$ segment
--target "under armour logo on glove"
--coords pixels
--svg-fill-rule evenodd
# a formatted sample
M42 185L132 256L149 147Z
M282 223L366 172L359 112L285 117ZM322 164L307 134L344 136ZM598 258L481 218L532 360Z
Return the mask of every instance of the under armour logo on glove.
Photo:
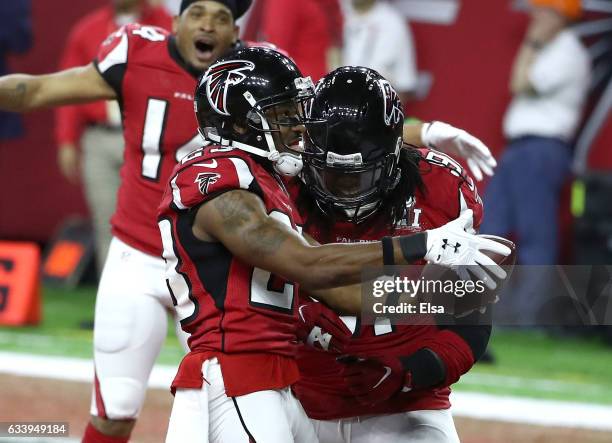
M447 246L450 247L454 248L454 253L458 253L461 246L461 244L457 242L455 245L450 245L448 239L444 238L443 241L442 249L446 249Z
M511 251L508 247L492 240L466 232L473 227L473 211L469 209L462 212L458 218L436 229L427 230L427 252L424 257L426 261L453 268L460 266L471 266L470 271L478 278L482 280L488 278L487 271L499 279L504 279L507 272L481 251L488 251L505 256L509 255Z

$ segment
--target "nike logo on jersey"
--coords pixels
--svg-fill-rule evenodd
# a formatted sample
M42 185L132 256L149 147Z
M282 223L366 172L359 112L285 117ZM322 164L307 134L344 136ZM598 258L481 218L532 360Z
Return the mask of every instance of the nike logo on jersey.
M206 167L207 168L213 168L211 169L217 168L218 164L216 161L216 160L213 159L210 163L195 163L194 166Z
M390 367L386 366L384 366L385 370L385 374L382 377L372 388L373 389L375 389L383 383L390 375L392 371Z

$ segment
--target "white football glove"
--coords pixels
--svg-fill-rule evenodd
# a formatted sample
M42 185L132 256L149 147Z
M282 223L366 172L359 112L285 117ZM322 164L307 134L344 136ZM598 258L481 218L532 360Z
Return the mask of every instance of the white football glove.
M508 247L495 241L465 232L472 229L473 219L473 210L466 210L456 219L438 228L427 231L427 252L423 258L429 262L456 269L460 266L469 266L469 271L474 273L478 279L482 280L491 290L496 287L495 280L489 277L485 269L499 279L504 279L507 273L490 258L480 251L490 251L506 256L512 252Z
M498 164L490 151L484 143L464 130L456 128L446 123L435 121L430 123L424 123L421 132L421 140L426 147L432 148L453 156L461 157L467 160L467 164L475 178L480 182L483 178L483 173L491 177L494 174L493 169Z

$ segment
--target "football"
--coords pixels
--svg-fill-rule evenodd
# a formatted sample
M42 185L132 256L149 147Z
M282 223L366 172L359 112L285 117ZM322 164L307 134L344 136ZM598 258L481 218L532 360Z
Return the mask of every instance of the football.
M442 282L446 285L455 284L455 297L450 297L447 291L436 290L428 293L429 302L433 304L444 303L445 313L457 316L467 315L476 309L480 309L498 301L498 296L511 275L516 259L516 248L513 242L502 237L491 235L482 235L480 236L498 242L510 248L511 253L507 256L488 251L481 251L496 263L504 268L507 274L505 279L501 280L488 273L495 281L496 287L492 289L485 287L483 283L478 281L471 271L467 274L474 284L466 283L469 279L459 275L455 270L435 264L429 263L424 266L421 276L424 281ZM458 284L462 279L464 284ZM481 291L475 290L478 288L484 289ZM438 288L433 284L429 286Z

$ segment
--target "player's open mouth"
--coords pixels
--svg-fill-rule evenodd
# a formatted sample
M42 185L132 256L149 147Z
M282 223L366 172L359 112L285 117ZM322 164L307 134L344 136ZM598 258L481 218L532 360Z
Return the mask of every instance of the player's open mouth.
M197 39L194 43L195 50L197 58L201 61L208 62L212 60L215 47L215 43L207 39Z

